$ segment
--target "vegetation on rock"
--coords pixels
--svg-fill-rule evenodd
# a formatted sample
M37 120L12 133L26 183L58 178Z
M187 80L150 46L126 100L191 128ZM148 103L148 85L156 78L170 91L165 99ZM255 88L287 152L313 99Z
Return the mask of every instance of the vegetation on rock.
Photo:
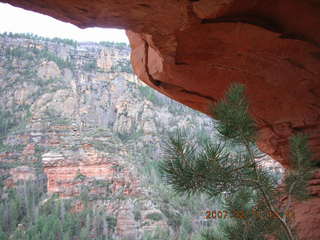
M214 222L204 219L206 210L216 208L218 204L203 194L188 197L178 195L162 181L158 166L161 155L160 142L168 133L180 128L187 127L199 144L210 138L216 142L217 132L209 133L212 124L209 118L164 96L141 83L132 75L129 59L129 47L123 44L68 43L64 40L39 39L33 36L14 35L0 35L0 77L1 91L0 100L2 104L0 127L3 146L0 155L1 215L5 216L5 224L1 233L4 239L8 238L19 239L23 233L41 239L55 236L61 239L133 239L137 240L156 239L196 239L200 237L201 229L213 226ZM39 199L25 197L24 193L29 191L27 184ZM35 189L31 186L41 182L44 186ZM35 215L25 216L26 211L33 211ZM8 212L20 212L9 217ZM73 229L81 229L76 234ZM15 204L20 206L14 211ZM54 223L56 227L49 229Z
M172 186L176 192L190 195L204 193L213 198L221 197L226 210L214 210L207 215L208 218L228 218L231 214L234 219L227 221L223 221L216 227L202 234L202 239L208 240L213 239L267 239L272 235L280 239L292 240L297 239L292 228L292 216L288 217L288 211L291 206L291 198L296 197L307 196L307 183L311 177L311 153L307 145L307 136L293 136L291 140L291 150L294 167L285 177L286 188L285 192L277 190L278 183L272 174L261 165L260 154L256 148L255 143L257 132L257 128L249 113L249 106L244 95L244 85L232 85L225 98L215 106L213 114L219 120L215 127L221 136L222 143L213 143L210 139L203 144L199 144L191 139L185 132L178 131L176 136L171 136L164 149L164 159L161 163L160 168L167 183ZM236 145L238 149L236 155L232 154L224 147L229 144ZM279 205L279 194L289 196L285 207ZM219 211L221 216L216 216Z

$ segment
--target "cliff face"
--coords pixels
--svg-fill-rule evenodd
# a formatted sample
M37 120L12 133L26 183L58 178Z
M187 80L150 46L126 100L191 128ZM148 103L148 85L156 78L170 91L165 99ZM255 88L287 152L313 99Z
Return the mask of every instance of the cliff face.
M298 132L308 133L312 138L311 144L315 152L319 153L318 145L319 111L318 105L319 99L319 83L318 79L320 66L319 55L320 33L320 9L319 2L315 0L264 0L252 1L244 0L236 1L232 0L168 1L93 1L89 6L85 0L61 1L56 2L3 0L14 5L46 14L82 27L98 26L103 27L119 27L127 29L132 49L132 62L136 73L145 83L163 93L193 108L206 113L208 104L222 97L231 82L240 82L246 84L252 106L251 111L259 122L261 129L261 139L259 143L261 150L271 155L283 164L289 166L288 145L288 138Z
M157 205L149 196L151 189L141 183L143 171L143 163L148 157L158 161L160 142L166 132L179 127L188 127L190 131L208 127L211 123L210 119L176 103L142 84L131 71L129 59L130 49L126 45L106 43L97 44L91 43L76 43L65 40L48 40L35 37L3 34L0 38L0 79L1 91L0 100L1 104L0 115L1 145L0 156L1 182L4 186L3 192L25 181L34 181L45 178L47 199L55 195L65 199L88 199L91 205L103 207L108 214L116 217L115 235L125 237L136 237L147 231L153 231L158 227L169 228L164 216L161 220L150 220L146 216L154 214L162 215ZM83 202L76 200L73 211L81 211L84 207ZM139 207L139 219L134 215L137 203Z

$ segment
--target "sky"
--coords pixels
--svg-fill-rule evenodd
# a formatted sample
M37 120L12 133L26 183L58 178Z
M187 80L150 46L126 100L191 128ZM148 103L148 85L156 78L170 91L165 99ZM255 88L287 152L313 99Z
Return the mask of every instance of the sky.
M96 42L103 41L124 42L128 43L128 40L125 34L124 30L117 29L97 28L93 28L81 29L74 25L60 21L51 17L41 14L15 7L8 4L0 3L0 32L27 33L32 33L40 36L52 38L56 37L63 38L73 39L79 41L91 41Z

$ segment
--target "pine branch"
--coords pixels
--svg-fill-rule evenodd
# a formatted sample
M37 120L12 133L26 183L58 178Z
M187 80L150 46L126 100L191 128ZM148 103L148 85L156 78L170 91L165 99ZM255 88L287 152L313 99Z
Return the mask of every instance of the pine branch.
M291 204L292 196L292 192L295 186L296 182L295 182L290 186L288 194L288 201L286 205L286 207L284 211L284 213L287 213ZM286 214L284 214L284 219L286 222Z
M268 210L276 217L275 221L258 220L253 215L248 222L235 221L235 226L228 225L224 226L225 238L235 240L240 238L236 234L242 233L247 239L262 239L267 234L282 234L286 239L295 240L285 214L282 218L276 206L276 193L275 188L276 184L268 172L263 170L256 158L262 156L256 151L255 142L257 129L254 121L248 112L249 105L244 97L244 85L232 85L225 98L217 104L213 113L219 120L217 127L218 132L224 137L225 144L215 144L208 142L197 144L187 140L186 135L179 133L175 136L171 136L164 150L164 159L160 164L160 170L166 183L172 186L176 192L189 194L206 193L213 198L223 193L229 201L229 207L237 207L236 203L244 199L248 205L249 197L253 204ZM286 179L289 195L286 212L291 204L291 197L303 192L305 186L310 176L310 164L311 154L306 144L308 139L301 137L292 139L292 156L294 164L294 169ZM237 159L230 154L226 153L227 142L236 143L240 146ZM236 195L243 199L233 199ZM208 239L212 235L207 235Z
M271 202L269 194L266 192L263 185L261 185L261 175L258 173L256 165L254 158L254 156L248 142L246 140L245 142L245 146L248 152L251 159L254 163L255 178L257 179L252 180L256 185L259 190L262 194L264 200L269 209L277 218L279 220L287 235L290 240L294 240L294 237L292 232L291 229L287 223L285 218L282 218L276 210L274 206Z

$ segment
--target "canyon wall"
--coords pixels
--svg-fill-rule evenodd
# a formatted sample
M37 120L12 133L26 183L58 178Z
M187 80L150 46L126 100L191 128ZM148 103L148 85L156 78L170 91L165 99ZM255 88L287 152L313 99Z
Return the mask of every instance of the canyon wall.
M222 96L232 81L246 84L249 99L252 104L251 111L257 120L261 129L261 137L259 144L261 150L270 154L284 165L289 166L290 162L288 154L288 138L298 132L308 133L312 139L311 144L315 152L319 153L318 145L319 141L319 106L319 80L320 8L318 0L260 0L254 1L238 0L160 1L93 1L88 4L85 0L61 1L28 1L2 0L13 5L40 12L74 24L80 27L117 27L127 29L132 49L132 62L137 76L150 86L167 95L195 109L208 113L208 104L213 103Z
M45 180L46 189L44 203L55 196L61 199L75 199L73 211L82 211L84 207L83 199L87 199L93 210L97 206L116 219L115 236L139 238L146 232L151 232L158 228L168 229L168 221L157 205L157 201L152 198L150 193L155 191L145 184L147 167L146 162L160 160L160 144L168 132L181 128L187 128L192 132L206 131L211 125L211 119L184 106L154 91L138 80L132 72L129 60L130 50L126 44L99 43L79 43L61 39L50 40L30 35L1 34L0 39L0 83L1 87L0 128L1 134L0 149L1 199L9 197L6 192L24 182ZM148 217L157 214L161 216L156 219ZM198 211L199 218L204 213Z

